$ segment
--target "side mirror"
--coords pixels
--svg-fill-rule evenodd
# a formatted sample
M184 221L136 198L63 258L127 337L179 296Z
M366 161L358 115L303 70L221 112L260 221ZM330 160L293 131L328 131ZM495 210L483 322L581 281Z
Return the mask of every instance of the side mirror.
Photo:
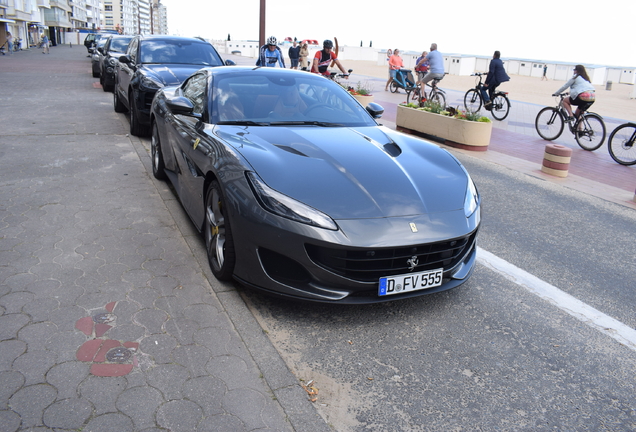
M382 106L376 103L371 102L367 105L366 109L373 118L381 118L382 114L383 114L384 110Z
M233 61L228 59L229 60L225 60L225 65L228 66L234 66L237 64Z
M194 107L191 101L187 98L181 96L177 96L166 100L166 104L173 114L177 114L191 116L199 118L202 115L193 113Z
M103 47L98 47L97 49L101 54L105 54L104 53Z
M131 63L131 61L130 57L126 55L121 55L118 60L122 63L129 64Z

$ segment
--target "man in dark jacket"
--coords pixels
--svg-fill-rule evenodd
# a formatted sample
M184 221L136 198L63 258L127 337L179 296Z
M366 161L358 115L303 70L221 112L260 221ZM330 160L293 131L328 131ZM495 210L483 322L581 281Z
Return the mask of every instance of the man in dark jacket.
M293 46L289 48L288 53L291 63L291 69L298 69L299 60L300 46L298 46L296 40L293 41Z
M510 79L506 73L504 68L503 63L500 59L500 51L495 51L489 66L489 71L481 91L482 96L485 102L484 107L489 110L492 104L491 100L496 89L501 83L509 81Z

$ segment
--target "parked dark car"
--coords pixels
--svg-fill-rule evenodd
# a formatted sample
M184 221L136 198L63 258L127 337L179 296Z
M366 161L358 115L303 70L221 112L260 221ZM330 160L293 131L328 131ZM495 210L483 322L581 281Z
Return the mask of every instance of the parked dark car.
M153 175L159 179L168 178L195 226L203 233L211 271L220 280L234 279L245 285L290 298L331 303L370 303L409 298L455 288L470 278L476 261L476 239L481 217L479 193L469 175L457 159L438 145L379 126L375 120L384 112L381 106L371 103L365 109L345 89L329 79L305 72L274 68L227 67L201 69L180 85L160 89L153 100L151 116L152 129L151 152Z
M102 55L102 59L100 65L100 82L104 92L113 91L115 80L115 68L119 57L125 53L129 43L133 37L132 35L114 35L109 37L102 49L98 49Z
M91 59L92 75L95 78L100 77L101 69L101 63L103 56L102 51L100 51L109 39L112 36L108 35L98 39L96 44L92 51L91 55Z
M120 56L115 72L114 101L114 108L116 112L124 112L128 109L130 120L130 134L140 136L150 135L150 110L153 98L157 90L167 85L178 85L193 73L204 67L211 66L234 65L231 60L224 62L214 47L203 39L172 36L146 35L137 35L130 42L125 55Z

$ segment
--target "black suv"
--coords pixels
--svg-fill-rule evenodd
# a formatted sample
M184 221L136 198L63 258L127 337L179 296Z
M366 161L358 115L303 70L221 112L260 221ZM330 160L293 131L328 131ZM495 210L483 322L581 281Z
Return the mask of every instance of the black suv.
M119 56L119 61L115 67L114 108L116 112L122 112L129 111L130 121L130 134L138 136L148 136L150 132L150 110L153 98L158 89L170 85L178 85L195 72L204 67L230 65L235 65L232 61L228 60L224 62L214 47L203 39L160 35L137 35L130 41L125 55Z
M102 48L98 47L98 51L102 54L100 65L100 82L104 92L113 91L115 80L115 67L118 61L118 58L125 53L128 46L133 37L132 35L112 35Z

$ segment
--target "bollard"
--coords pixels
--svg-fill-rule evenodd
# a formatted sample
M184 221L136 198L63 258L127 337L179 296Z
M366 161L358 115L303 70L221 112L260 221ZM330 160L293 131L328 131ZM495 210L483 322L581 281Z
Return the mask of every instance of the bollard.
M612 87L612 82L611 80L606 82L606 90L611 91Z
M569 165L571 159L572 149L561 145L553 144L548 144L545 149L543 163L541 171L548 174L560 177L566 177L568 173Z

